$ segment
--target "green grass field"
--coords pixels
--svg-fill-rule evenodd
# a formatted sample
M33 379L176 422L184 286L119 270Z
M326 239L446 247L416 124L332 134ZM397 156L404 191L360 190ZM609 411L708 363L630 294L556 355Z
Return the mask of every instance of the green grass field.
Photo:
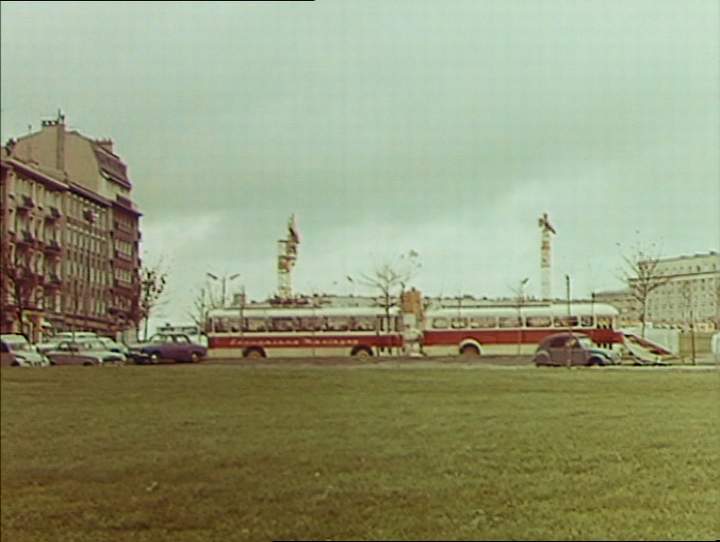
M2 541L171 541L313 539L717 539L720 535L720 377L717 370L694 371L645 368L638 370L437 367L395 368L378 365L368 368L245 368L228 366L2 369Z

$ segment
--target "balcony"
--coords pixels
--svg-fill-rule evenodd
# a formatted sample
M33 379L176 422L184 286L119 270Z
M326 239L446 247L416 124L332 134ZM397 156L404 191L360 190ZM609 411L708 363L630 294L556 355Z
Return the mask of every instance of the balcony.
M99 214L95 211L91 209L85 209L83 212L83 218L88 222L92 224L94 224L97 220L99 218Z
M44 248L45 252L51 254L59 254L63 251L58 241L54 239L47 241Z
M129 282L115 278L113 282L113 291L117 293L125 296L132 295L135 290L134 285L130 282Z
M57 221L58 220L63 216L57 207L52 206L48 208L48 212L45 216L45 220L49 222Z
M36 239L30 230L22 230L16 241L18 245L29 247L34 246L36 242Z
M26 195L22 195L19 201L17 206L18 212L27 212L31 210L35 207L35 203L31 196Z
M130 262L134 261L132 256L121 251L115 248L114 253L115 258L126 262Z
M59 275L55 273L51 273L45 277L45 286L49 288L60 288L62 285L62 280Z

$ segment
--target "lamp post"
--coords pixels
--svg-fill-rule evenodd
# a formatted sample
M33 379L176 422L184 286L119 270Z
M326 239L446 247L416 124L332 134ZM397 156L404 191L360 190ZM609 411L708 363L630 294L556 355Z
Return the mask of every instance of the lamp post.
M228 276L227 274L220 277L209 272L205 273L210 279L221 282L221 304L224 309L226 304L226 300L227 282L231 281L239 277L241 275L238 273Z
M568 330L572 337L572 325L571 320L572 316L571 305L571 301L570 276L566 274L565 276L566 282L566 288L567 308L568 320L567 322L568 326ZM570 368L572 364L572 347L569 343L567 354L567 367Z
M239 307L239 314L240 318L239 325L239 331L242 336L244 329L244 310L246 299L246 292L244 283L241 287L241 295Z

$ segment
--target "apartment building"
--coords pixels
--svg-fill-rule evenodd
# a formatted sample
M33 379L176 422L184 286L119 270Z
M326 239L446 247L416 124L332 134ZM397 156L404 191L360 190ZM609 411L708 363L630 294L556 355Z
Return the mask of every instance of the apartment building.
M648 320L656 324L670 324L687 326L691 320L702 328L713 329L720 329L720 253L712 252L664 259L659 261L656 270L658 275L671 277L668 282L650 294L648 300Z
M720 254L714 251L705 253L661 259L657 263L653 275L666 283L650 292L647 301L647 322L653 325L683 328L689 328L691 321L697 329L709 331L720 328ZM641 320L641 306L632 293L632 279L628 288L623 290L599 292L594 295L595 301L612 304L620 311L619 322L624 325L638 325Z
M137 316L140 230L139 219L141 215L131 199L131 186L125 163L114 153L112 141L93 139L66 128L64 117L59 114L56 120L43 121L41 130L8 142L2 150L0 165L0 205L3 289L1 326L3 331L22 331L34 340L58 330L83 329L114 336L134 326Z

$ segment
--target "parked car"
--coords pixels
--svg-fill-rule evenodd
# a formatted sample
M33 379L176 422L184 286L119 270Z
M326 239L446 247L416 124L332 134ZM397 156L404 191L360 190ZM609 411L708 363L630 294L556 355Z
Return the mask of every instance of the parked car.
M135 359L139 363L144 359L152 363L157 363L163 360L170 360L178 362L190 362L194 363L203 359L207 354L207 348L192 341L188 335L180 333L159 333L152 336L147 342L138 344L131 347L130 355L131 359Z
M54 365L81 365L88 366L92 365L121 364L126 361L126 356L121 353L108 350L106 345L101 341L96 338L76 341L64 341L60 342L56 349L50 351L46 354L50 361Z
M125 345L117 342L107 337L98 337L97 340L101 341L105 345L109 351L121 353L126 356L129 352L129 348Z
M619 363L619 357L611 351L598 347L587 334L565 332L551 335L542 340L536 350L533 360L537 366L556 366L575 365L598 366L613 365Z
M38 344L37 347L38 351L45 353L57 349L60 342L67 341L75 341L98 338L97 337L96 333L84 331L69 331L65 332L61 332L57 333L43 342Z
M30 344L26 337L20 334L2 334L0 337L0 365L5 366L28 367L40 367L50 365L50 362L46 356L36 350L34 346Z

